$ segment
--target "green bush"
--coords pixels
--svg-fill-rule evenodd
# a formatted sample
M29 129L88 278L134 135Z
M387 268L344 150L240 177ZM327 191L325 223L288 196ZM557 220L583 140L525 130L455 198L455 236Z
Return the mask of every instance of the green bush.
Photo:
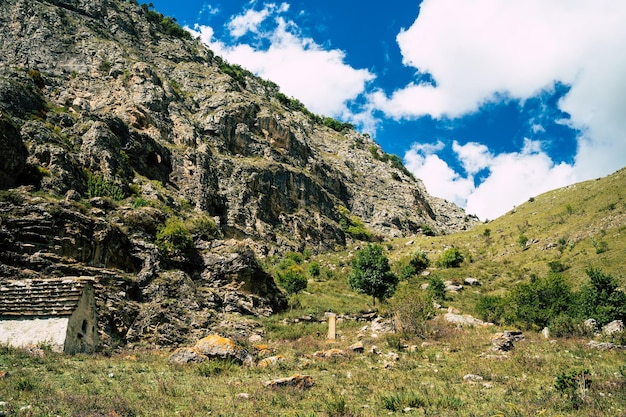
M320 264L317 262L312 262L309 264L308 271L310 276L315 278L320 276L321 270Z
M87 198L102 197L107 197L117 201L123 200L125 197L124 191L117 184L102 177L88 171L86 172L87 180Z
M439 301L446 301L445 289L445 285L444 281L440 278L436 276L431 276L428 281L428 285L427 290L433 299Z
M344 206L340 206L339 211L341 216L339 224L342 230L354 239L369 242L373 241L374 237L373 233L368 230L363 222L359 217L355 215L351 215L348 209Z
M279 285L286 290L288 294L297 294L301 291L306 289L308 284L304 272L300 266L293 266L285 270L278 272L278 281Z
M171 217L166 220L166 223L159 228L156 235L156 242L158 247L166 256L177 257L187 255L194 249L194 243L191 232L182 220L177 217Z
M505 312L506 300L504 297L489 295L482 295L479 299L476 305L476 311L480 318L485 321L500 324L504 316Z
M219 235L219 231L217 226L213 218L205 214L201 214L192 218L187 222L187 226L194 239L211 240L217 238Z
M580 309L579 315L585 319L592 318L596 320L598 326L603 326L614 320L619 320L626 321L626 293L618 289L618 285L612 276L604 273L599 268L589 268L585 271L590 280L581 290L578 305Z
M376 299L383 301L393 295L398 283L398 277L391 272L388 259L384 253L381 245L375 244L368 244L365 248L358 251L355 258L352 261L352 271L348 281L351 288L360 293L372 296L374 305Z
M449 248L443 252L437 262L437 266L445 268L455 268L460 267L464 260L464 257L460 251L456 248Z
M574 297L570 288L561 275L551 273L545 279L533 275L529 283L520 283L513 288L508 297L505 318L506 322L522 324L528 328L535 327L539 329L548 326L552 318L556 317L562 314L570 314L572 303Z

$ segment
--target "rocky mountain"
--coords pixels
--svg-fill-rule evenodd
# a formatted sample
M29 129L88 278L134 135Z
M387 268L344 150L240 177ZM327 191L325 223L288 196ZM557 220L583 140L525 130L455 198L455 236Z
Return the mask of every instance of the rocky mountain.
M144 5L116 0L4 0L0 12L0 153L0 278L88 274L98 278L101 331L109 343L141 341L165 346L197 338L208 327L219 324L236 330L242 321L229 319L229 314L265 315L285 307L285 298L256 259L306 248L315 252L332 250L352 239L371 240L425 233L450 233L474 226L478 220L452 204L429 195L421 182L405 170L398 157L384 153L368 135L359 133L346 123L312 114L297 100L284 96L275 84L222 60L170 19Z

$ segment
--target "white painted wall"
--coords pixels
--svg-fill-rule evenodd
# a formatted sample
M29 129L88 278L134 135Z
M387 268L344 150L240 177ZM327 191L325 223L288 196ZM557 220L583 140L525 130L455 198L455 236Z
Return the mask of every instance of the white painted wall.
M50 346L54 352L63 352L69 320L69 317L61 317L59 318L38 318L25 320L23 319L5 319L0 321L0 344L18 347L26 347L32 345L46 344Z

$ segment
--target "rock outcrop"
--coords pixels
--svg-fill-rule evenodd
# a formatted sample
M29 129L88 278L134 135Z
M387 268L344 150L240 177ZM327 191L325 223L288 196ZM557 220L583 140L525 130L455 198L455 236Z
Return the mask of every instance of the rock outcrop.
M0 158L0 277L39 277L53 275L83 275L95 277L99 283L98 302L102 340L117 343L148 341L156 345L176 345L195 339L218 321L221 313L265 315L285 307L285 297L255 259L289 250L330 250L352 238L345 228L345 213L360 220L372 235L381 239L424 232L453 232L473 226L478 221L449 202L429 196L420 180L413 178L395 158L384 153L370 138L340 123L328 123L280 93L274 83L257 78L239 67L227 64L170 20L147 7L119 0L6 0L0 10ZM190 240L175 241L181 229Z

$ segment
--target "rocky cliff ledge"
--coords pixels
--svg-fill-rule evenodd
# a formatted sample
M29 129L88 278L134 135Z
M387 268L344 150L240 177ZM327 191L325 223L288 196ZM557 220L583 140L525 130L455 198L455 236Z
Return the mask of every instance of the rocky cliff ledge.
M157 344L171 344L193 339L222 313L267 314L285 306L285 299L255 258L291 250L326 251L345 244L351 237L345 222L358 221L377 239L427 232L449 233L473 226L477 221L452 204L429 196L420 180L413 178L394 157L384 153L368 136L354 131L348 125L311 114L298 101L284 97L273 82L260 79L239 67L227 64L170 20L147 7L116 0L6 0L0 10L0 189L4 189L0 201L0 277L62 275L88 275L100 278L101 331L120 341L149 340ZM177 240L177 230L188 234Z

